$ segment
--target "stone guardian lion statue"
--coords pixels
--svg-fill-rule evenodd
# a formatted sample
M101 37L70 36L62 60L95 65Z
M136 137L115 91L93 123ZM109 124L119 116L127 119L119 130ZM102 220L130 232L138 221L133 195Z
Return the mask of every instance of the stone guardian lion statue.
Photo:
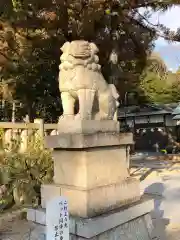
M107 84L101 72L101 68L97 54L99 50L95 44L86 41L80 40L78 41L66 42L61 49L63 53L60 58L61 62L59 69L60 69L59 76L59 87L61 94L62 103L63 109L63 115L59 118L70 118L88 120L95 120L114 119L118 105L118 101L119 95L114 85L112 84ZM76 100L79 104L79 112L75 115L74 111Z

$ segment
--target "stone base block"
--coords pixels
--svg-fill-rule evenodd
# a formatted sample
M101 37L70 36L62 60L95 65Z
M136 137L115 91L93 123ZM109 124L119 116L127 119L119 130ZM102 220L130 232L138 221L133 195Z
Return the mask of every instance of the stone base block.
M71 215L85 218L95 216L114 209L124 205L132 203L140 199L140 194L139 181L133 178L129 178L119 183L96 188L87 190L60 185L43 185L41 189L41 204L43 208L46 208L46 202L52 198L58 196L62 195L68 199L69 206L69 210Z
M73 151L60 150L53 151L54 169L54 183L57 184L65 185L83 188L87 190L90 189L116 183L126 179L129 175L127 165L128 158L125 146L112 146L106 147L83 149L78 151L75 150Z
M102 240L106 239L111 240L117 239L124 240L136 240L134 239L150 240L154 239L159 240L165 240L165 230L161 228L158 233L158 227L157 229L153 226L150 214L154 207L154 201L143 196L141 200L133 204L106 214L93 218L84 219L76 217L77 218L70 217L70 240L81 240L85 239L94 240ZM26 216L32 216L32 211L34 211L36 220L29 218L27 220L38 223L37 228L40 228L38 224L46 225L43 220L46 218L46 213L45 209L31 209L31 214ZM46 227L43 228L41 227L41 232L37 230L38 234L42 234L46 235ZM41 217L37 216L40 214ZM44 216L42 219L42 214ZM37 221L41 219L42 221Z
M76 120L68 119L70 120L64 119L66 120L61 119L60 120L58 123L58 132L61 133L69 133L71 134L76 133L80 134L83 133L90 134L98 132L119 132L120 130L120 125L118 121L110 120Z
M73 149L77 149L92 148L99 147L112 146L129 145L134 144L133 140L133 136L132 133L128 133L110 132L102 132L98 131L100 132L90 133L64 133L60 133L57 135L51 136L47 136L45 139L45 147L49 148L58 149L67 149L65 150Z

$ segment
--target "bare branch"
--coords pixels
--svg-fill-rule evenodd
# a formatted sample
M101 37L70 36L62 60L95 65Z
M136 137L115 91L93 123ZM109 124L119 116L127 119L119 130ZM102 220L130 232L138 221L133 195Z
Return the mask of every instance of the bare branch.
M132 2L127 1L127 4L124 5L122 9L134 9L143 8L152 7L154 8L157 4L157 0L145 0L147 1L142 0L141 2L140 0L138 4L136 1L130 1ZM170 6L168 7L172 6L172 3L164 2L159 1L158 3L158 7L159 9L165 7ZM177 4L178 6L179 2L176 3L173 3L173 5Z

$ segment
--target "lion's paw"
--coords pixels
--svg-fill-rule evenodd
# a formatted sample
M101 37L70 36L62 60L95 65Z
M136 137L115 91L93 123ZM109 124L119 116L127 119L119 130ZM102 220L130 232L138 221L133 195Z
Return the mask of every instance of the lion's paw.
M76 117L73 115L62 115L59 117L59 121L66 120L71 120L72 118L72 120Z
M75 120L77 120L81 119L81 117L79 113L75 115Z
M82 115L78 113L78 114L75 115L75 120L91 120L92 119L91 115L87 115L83 116Z
M111 119L111 117L107 116L109 115L105 113L100 111L101 112L96 113L95 118L95 120L104 120Z

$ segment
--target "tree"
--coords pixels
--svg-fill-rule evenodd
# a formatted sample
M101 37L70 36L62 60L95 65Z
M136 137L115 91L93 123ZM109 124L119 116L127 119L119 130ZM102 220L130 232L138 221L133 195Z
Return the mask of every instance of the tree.
M144 70L140 78L141 79L140 84L140 86L144 95L144 97L147 101L157 103L164 103L179 102L180 100L180 79L179 70L175 73L172 72L167 69L166 65L159 55L153 53L147 60L147 65Z
M150 71L156 74L160 77L165 78L167 77L167 74L168 70L166 65L165 62L164 62L159 54L155 52L153 52L149 57L147 60L146 67L146 71Z
M141 82L141 86L144 91L145 96L148 102L155 103L170 103L172 100L172 96L171 89L166 83L166 81L165 81L155 73L153 72L149 72L145 74L144 74L143 78Z
M154 53L148 58L147 63L147 65L142 74L140 78L141 79L140 84L140 86L143 91L144 96L148 102L159 103L168 103L172 101L172 92L171 85L168 84L169 75L168 72L166 65L159 55L155 53Z
M55 112L61 112L61 107L58 89L58 67L59 63L60 47L65 41L70 41L76 39L83 39L95 42L100 49L100 57L103 73L107 81L115 83L123 100L127 90L134 89L139 89L139 77L146 64L147 55L153 50L153 42L159 34L170 40L178 40L179 35L171 32L162 25L152 25L149 21L150 14L149 7L154 11L160 10L164 10L179 2L175 0L170 1L144 1L125 0L125 2L105 0L95 1L49 0L45 1L39 0L1 0L0 7L0 42L1 40L0 55L1 73L2 85L11 90L11 98L20 100L25 104L26 108L31 116L38 116L37 112L43 117L56 115ZM142 14L139 13L139 9L144 7L148 10Z
M180 72L180 66L176 72L176 74L178 74L179 76Z
M171 85L171 90L172 102L179 102L180 100L180 77L179 79L177 75L176 81L173 81Z

